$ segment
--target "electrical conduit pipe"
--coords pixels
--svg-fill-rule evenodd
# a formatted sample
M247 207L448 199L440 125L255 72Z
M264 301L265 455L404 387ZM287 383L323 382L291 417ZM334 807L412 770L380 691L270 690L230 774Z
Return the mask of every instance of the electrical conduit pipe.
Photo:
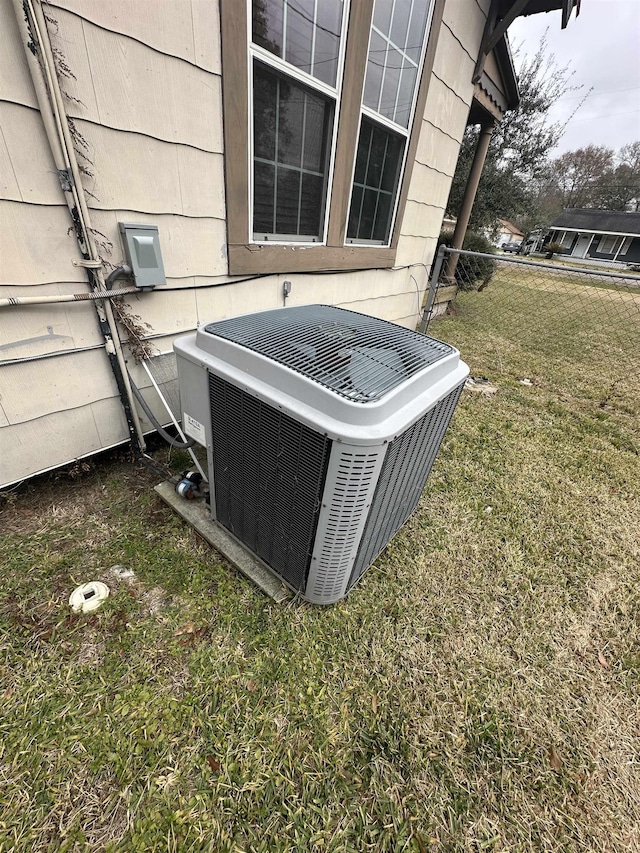
M93 262L87 269L92 291L106 293L99 255L92 233L89 212L84 193L72 138L70 133L45 19L39 0L13 0L14 9L46 134L57 170L67 173L69 189L62 189L71 215L81 252L86 261ZM130 438L134 449L145 450L144 436L135 404L113 310L108 300L95 297L100 327L126 415Z

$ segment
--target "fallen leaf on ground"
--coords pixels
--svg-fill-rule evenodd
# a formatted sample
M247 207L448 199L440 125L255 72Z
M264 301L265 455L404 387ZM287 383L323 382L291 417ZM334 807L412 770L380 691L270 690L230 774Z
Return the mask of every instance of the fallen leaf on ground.
M191 634L195 632L195 627L193 622L189 622L184 625L175 631L175 636L180 636L184 634Z
M209 765L211 770L216 773L220 771L221 765L219 761L213 756L209 755L206 760Z
M377 698L376 694L373 694L371 700L372 709L375 715L376 712L377 714Z
M247 681L246 685L246 689L250 692L255 692L257 686L255 682L251 679Z
M551 767L554 771L559 772L562 766L562 761L558 754L553 746L551 746L548 751L549 762Z
M598 657L598 661L601 666L606 669L610 669L610 665L604 656L604 655L601 650L600 652L599 650Z

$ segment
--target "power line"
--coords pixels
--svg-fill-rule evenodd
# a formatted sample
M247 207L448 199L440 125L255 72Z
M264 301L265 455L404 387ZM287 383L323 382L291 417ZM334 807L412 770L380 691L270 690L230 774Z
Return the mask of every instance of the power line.
M557 99L556 104L562 101L571 100L588 97L596 97L608 94L640 90L640 86L635 86L631 87L613 90L607 90L600 92L588 92L581 94L572 96L568 96Z
M596 121L606 118L634 114L640 112L640 108L629 111L617 113L609 114L605 114L597 116L580 118L576 119L569 119L573 122Z

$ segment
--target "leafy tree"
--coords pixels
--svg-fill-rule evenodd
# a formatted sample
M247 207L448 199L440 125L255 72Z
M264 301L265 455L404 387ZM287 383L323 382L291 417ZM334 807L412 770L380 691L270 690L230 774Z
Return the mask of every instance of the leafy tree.
M554 218L563 208L595 208L613 210L637 210L640 205L640 141L622 147L618 153L609 147L589 146L565 153L551 161L545 179L541 182L538 199L538 207L546 211L548 220Z
M616 167L609 172L603 174L598 186L597 206L605 209L616 210L629 210L636 211L640 210L640 139L622 147L615 158Z
M572 73L568 66L558 66L553 55L549 53L545 34L535 55L520 62L518 77L521 100L518 108L506 114L502 122L494 130L471 216L470 227L474 229L491 229L499 218L531 222L530 227L535 227L536 213L536 180L543 175L548 162L548 152L556 146L564 131L566 123L550 122L548 115L551 106L569 91L576 91L581 88L570 84ZM464 136L447 206L448 214L455 216L460 207L479 135L479 127L468 127ZM516 50L516 60L522 50Z

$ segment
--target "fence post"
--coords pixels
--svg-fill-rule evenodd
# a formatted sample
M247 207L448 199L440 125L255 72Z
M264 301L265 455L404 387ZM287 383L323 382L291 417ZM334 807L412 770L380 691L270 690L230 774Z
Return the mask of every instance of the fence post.
M429 283L429 289L427 299L418 330L420 334L426 334L431 316L441 273L444 261L446 249L445 245L441 244L438 250Z

